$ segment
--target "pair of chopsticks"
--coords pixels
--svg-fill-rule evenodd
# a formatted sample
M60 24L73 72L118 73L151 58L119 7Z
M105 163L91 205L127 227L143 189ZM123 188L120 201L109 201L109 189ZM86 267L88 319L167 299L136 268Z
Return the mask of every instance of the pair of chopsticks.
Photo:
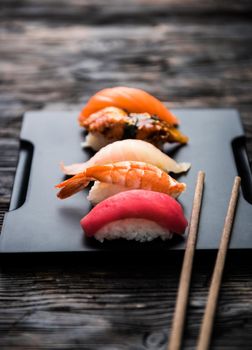
M203 193L205 173L201 171L198 174L189 229L188 237L180 278L175 310L170 337L167 350L179 350L181 347L183 333L190 285L193 261L197 238L197 234ZM225 260L230 238L231 232L239 190L241 180L240 177L236 176L234 182L227 212L225 220L218 252L210 287L206 306L196 350L206 350L209 348L215 314L220 286L225 263Z

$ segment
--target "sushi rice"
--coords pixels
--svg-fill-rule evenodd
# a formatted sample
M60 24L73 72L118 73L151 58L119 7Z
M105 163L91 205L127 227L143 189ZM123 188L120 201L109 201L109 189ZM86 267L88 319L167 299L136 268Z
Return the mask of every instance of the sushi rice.
M167 230L156 223L150 220L139 218L126 218L128 219L119 220L109 223L96 232L97 233L93 236L99 241L103 243L104 239L111 240L122 238L128 240L134 240L140 242L146 242L151 241L159 237L163 240L167 240L172 238L173 234L168 230Z

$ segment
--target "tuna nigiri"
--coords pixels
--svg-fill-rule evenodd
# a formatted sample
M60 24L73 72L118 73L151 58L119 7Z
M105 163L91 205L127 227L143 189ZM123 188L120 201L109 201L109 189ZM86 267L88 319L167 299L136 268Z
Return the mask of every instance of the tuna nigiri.
M166 194L143 190L131 190L131 191L119 193L107 199L100 203L95 207L82 219L80 223L87 237L94 237L101 242L105 239L112 240L110 239L124 238L130 240L134 239L141 242L150 241L158 237L164 240L172 237L172 233L183 234L187 226L187 221L183 213L181 205L171 197Z
M156 166L167 172L179 173L187 171L190 167L190 163L178 163L167 155L162 152L157 148L151 144L147 142L139 140L125 139L127 140L117 141L102 148L91 158L87 162L83 163L78 163L66 166L62 162L61 168L64 173L70 175L74 175L78 173L83 172L86 168L91 166L117 162L122 161L140 161L148 163Z
M82 172L63 182L54 187L61 189L57 196L62 199L66 198L83 189L88 185L90 181L94 181L96 180L101 182L120 186L126 190L129 189L143 189L166 193L174 197L176 197L185 190L186 186L184 183L179 183L165 172L153 165L144 162L125 161L109 164L92 166L87 168Z
M120 108L127 111L127 112L140 113L146 112L152 115L156 115L160 119L165 121L171 125L178 125L178 120L165 106L165 105L156 98L148 93L140 89L136 88L122 87L107 88L98 92L93 96L90 99L86 105L81 112L79 117L79 121L82 126L83 121L93 113L98 111L106 107L110 107L112 106Z

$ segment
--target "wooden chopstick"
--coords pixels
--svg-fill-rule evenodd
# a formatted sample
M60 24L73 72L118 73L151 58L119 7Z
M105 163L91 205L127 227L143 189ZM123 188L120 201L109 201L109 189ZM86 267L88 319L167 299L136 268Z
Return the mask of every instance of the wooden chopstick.
M180 277L178 292L175 310L170 337L167 349L170 350L180 350L181 344L183 333L185 317L190 285L191 274L192 270L193 260L197 237L198 225L200 214L201 205L204 185L205 174L203 171L199 171L196 184L192 210L190 223L186 248L184 256L182 269Z
M220 244L216 260L213 274L209 291L208 298L203 319L202 325L200 331L199 339L197 347L197 350L206 350L209 348L213 325L214 318L217 305L218 296L225 263L225 260L230 238L233 221L238 197L241 179L237 176L234 181L229 204L222 233Z

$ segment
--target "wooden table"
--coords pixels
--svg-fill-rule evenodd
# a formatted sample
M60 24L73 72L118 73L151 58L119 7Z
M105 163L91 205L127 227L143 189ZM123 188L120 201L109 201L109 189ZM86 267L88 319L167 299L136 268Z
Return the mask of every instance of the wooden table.
M80 108L92 93L106 86L123 85L135 86L148 90L162 100L170 100L170 107L234 107L240 110L248 142L248 151L250 159L252 155L252 44L252 2L246 0L237 2L227 1L130 0L126 1L78 0L12 1L2 0L0 12L0 43L1 47L0 64L0 225L8 208L18 155L18 141L23 112L34 109ZM137 350L166 348L174 306L181 263L181 258L172 259L144 264L133 262L129 256L125 264L76 262L29 264L25 266L2 266L0 273L0 349L94 349L111 350L122 349ZM222 286L212 344L212 349L252 349L252 266L250 257L241 255L238 259L228 259ZM195 264L184 341L184 349L194 348L204 307L214 259L198 257Z

